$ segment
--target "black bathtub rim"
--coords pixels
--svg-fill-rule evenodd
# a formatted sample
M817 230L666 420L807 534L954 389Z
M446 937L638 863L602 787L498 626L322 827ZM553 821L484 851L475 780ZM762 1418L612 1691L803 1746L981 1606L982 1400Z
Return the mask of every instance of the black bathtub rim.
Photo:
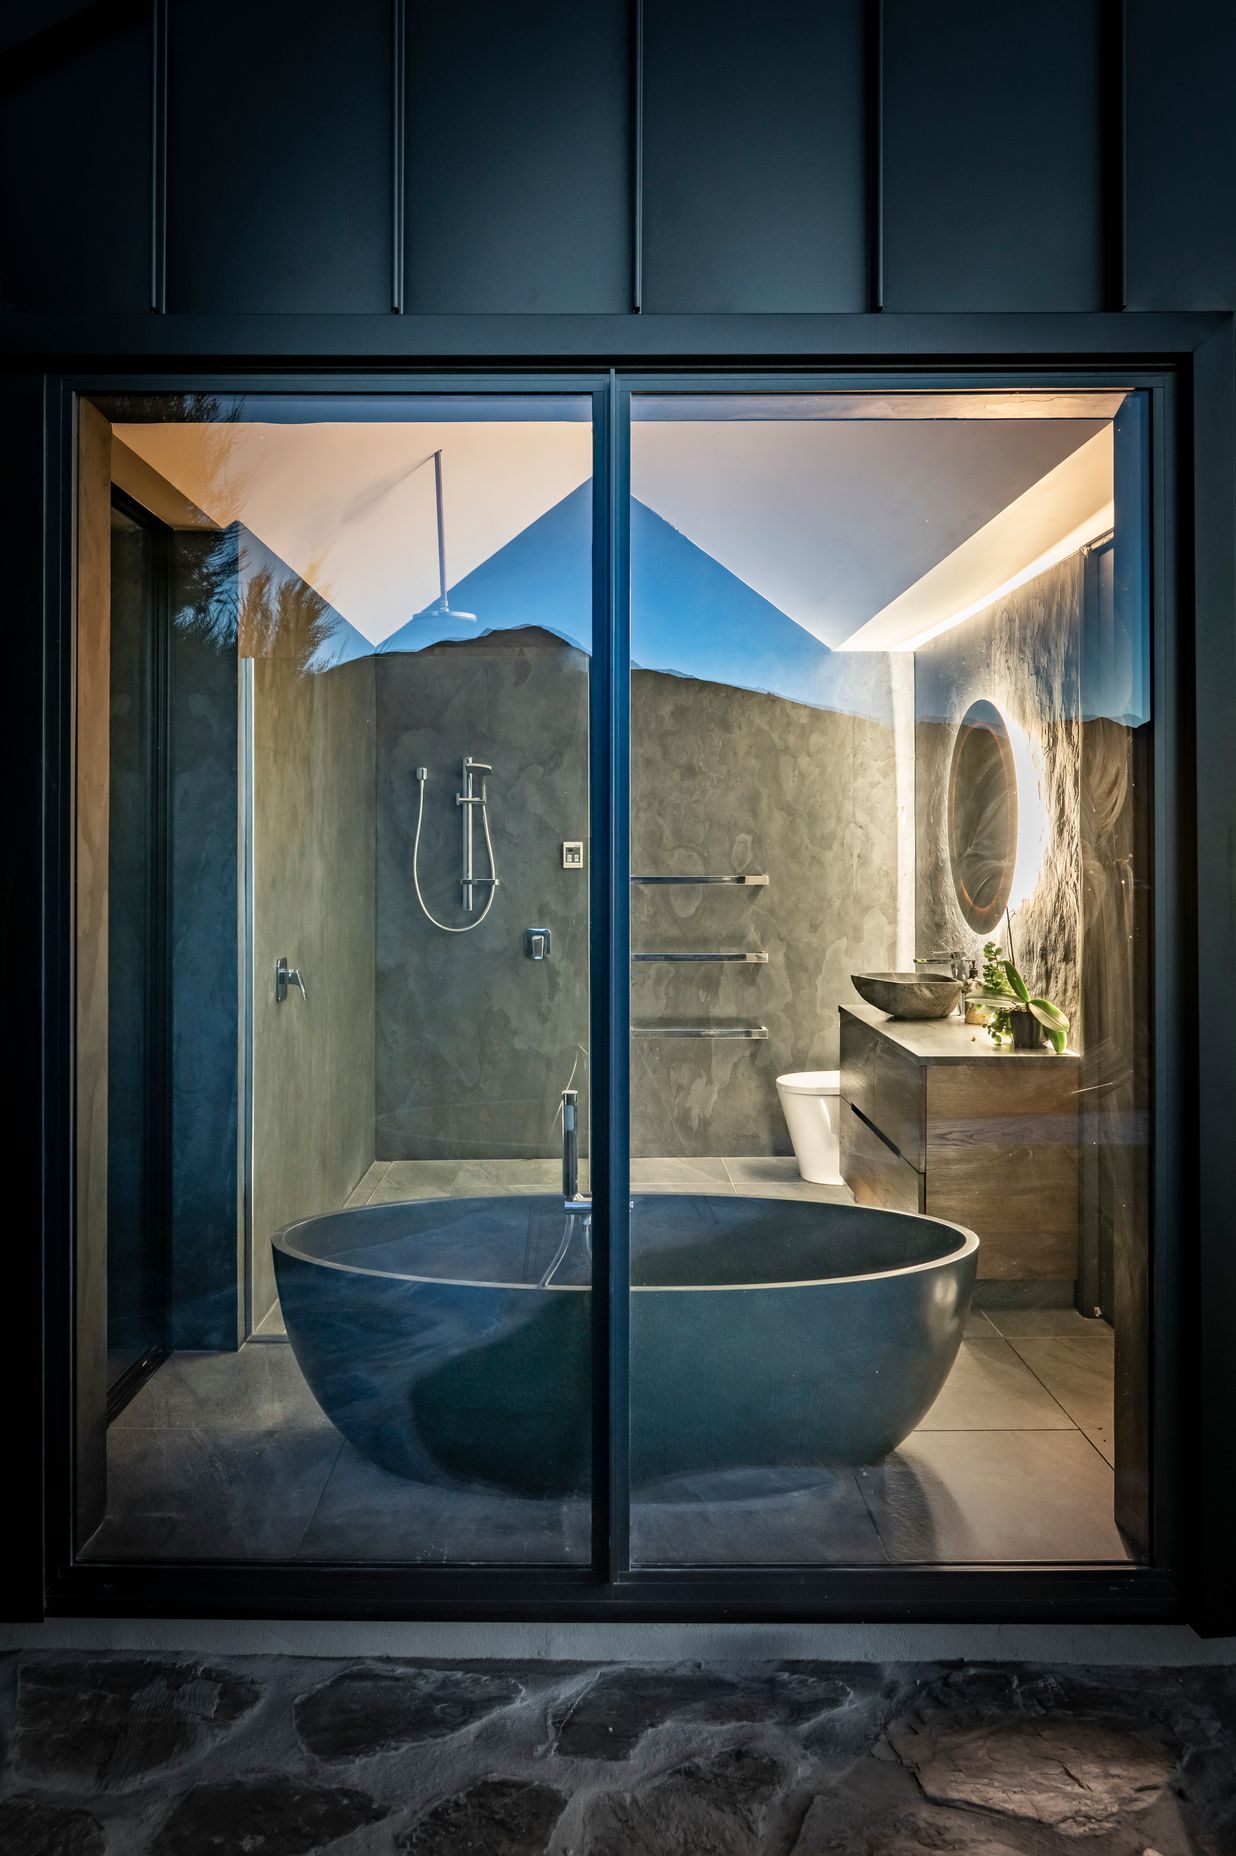
M357 1206L294 1221L272 1234L272 1248L302 1263L348 1275L434 1287L553 1294L591 1294L592 1284L509 1282L423 1275L341 1262L300 1248L292 1240L295 1233L339 1217L361 1218L367 1213L389 1212L399 1206L492 1206L504 1204L527 1205L531 1199L543 1197L555 1203L554 1193L538 1194L490 1194L448 1199L428 1198L384 1201L379 1205ZM901 1219L918 1226L927 1225L954 1232L962 1242L944 1255L887 1269L834 1276L725 1284L629 1284L630 1294L723 1294L835 1287L918 1275L958 1264L980 1252L980 1239L972 1229L928 1214L897 1211L881 1207L839 1206L820 1200L821 1210L876 1211L881 1217ZM632 1194L632 1207L641 1200L706 1197L710 1195L649 1193ZM749 1202L772 1206L786 1201L757 1194L742 1195ZM813 1201L789 1201L809 1205Z

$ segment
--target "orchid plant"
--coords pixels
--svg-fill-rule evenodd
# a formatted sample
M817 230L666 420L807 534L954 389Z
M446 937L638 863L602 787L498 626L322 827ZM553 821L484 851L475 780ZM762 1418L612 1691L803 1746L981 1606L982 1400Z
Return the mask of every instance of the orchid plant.
M998 962L1007 989L998 991L992 984L995 963L989 960L985 967L985 986L982 992L968 994L970 1001L990 1009L999 1015L990 1026L992 1037L999 1043L1007 1033L1001 1020L1007 1021L1008 1013L1028 1011L1042 1027L1054 1051L1058 1054L1064 1052L1070 1020L1058 1005L1044 997L1031 995L1023 977L1011 960L1002 960Z

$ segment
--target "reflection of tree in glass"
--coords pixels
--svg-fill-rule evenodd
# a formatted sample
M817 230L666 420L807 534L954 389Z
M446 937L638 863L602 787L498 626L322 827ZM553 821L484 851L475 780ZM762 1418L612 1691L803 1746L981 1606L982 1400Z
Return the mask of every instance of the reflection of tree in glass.
M305 670L330 639L337 623L337 614L324 597L298 576L277 577L274 567L269 565L254 569L245 583L239 606L238 646L241 657L277 656Z
M236 528L220 530L182 531L176 534L173 555L174 591L174 621L178 629L220 650L234 650L238 627L238 540Z

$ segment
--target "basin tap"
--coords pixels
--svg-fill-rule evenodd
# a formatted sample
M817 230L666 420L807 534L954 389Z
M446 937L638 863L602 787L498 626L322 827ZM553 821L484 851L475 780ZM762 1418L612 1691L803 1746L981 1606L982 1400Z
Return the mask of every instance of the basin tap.
M938 965L942 963L947 965L952 978L965 981L968 971L965 954L960 950L953 950L914 957L914 966Z

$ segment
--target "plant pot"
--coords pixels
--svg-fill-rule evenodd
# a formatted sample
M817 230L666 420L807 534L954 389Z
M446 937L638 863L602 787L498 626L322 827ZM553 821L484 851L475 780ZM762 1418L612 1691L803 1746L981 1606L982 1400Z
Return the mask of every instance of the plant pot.
M1046 1048L1043 1028L1033 1013L1027 1009L1010 1013L1011 1021L1012 1047L1020 1051L1041 1051Z

